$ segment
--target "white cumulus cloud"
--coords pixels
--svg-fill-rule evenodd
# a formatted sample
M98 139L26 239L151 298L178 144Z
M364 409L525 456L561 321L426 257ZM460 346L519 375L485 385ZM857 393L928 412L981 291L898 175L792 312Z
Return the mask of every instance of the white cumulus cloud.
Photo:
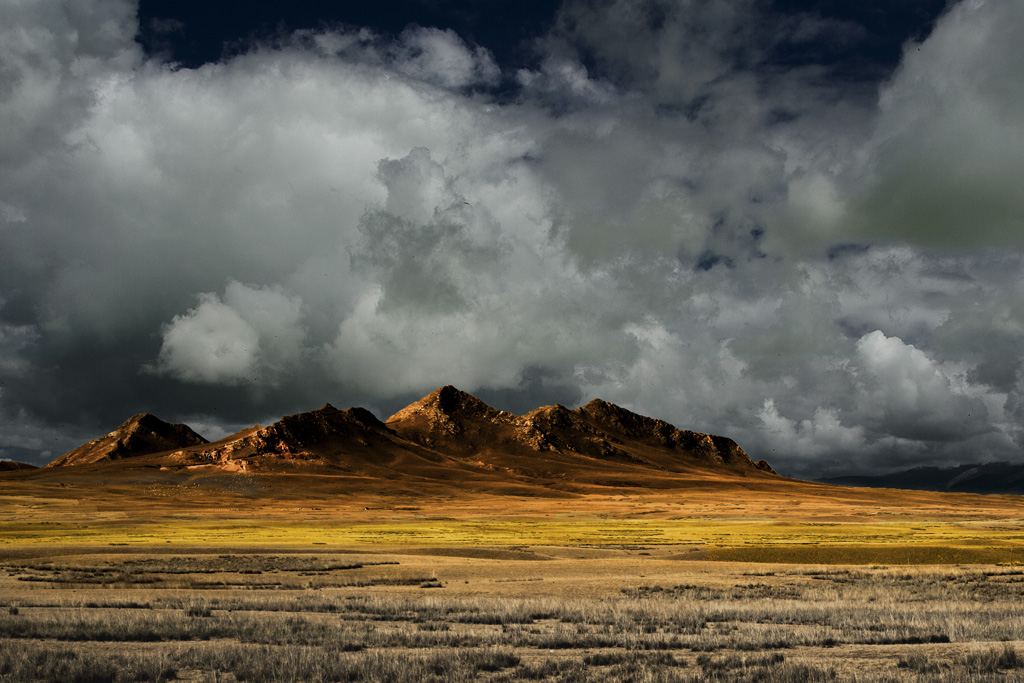
M279 288L253 287L232 281L227 284L223 299L214 293L199 294L199 304L184 314L177 315L164 328L161 349L153 370L187 382L233 384L274 384L279 378L279 374L295 364L301 356L304 333L301 324L302 302L298 297L290 296Z

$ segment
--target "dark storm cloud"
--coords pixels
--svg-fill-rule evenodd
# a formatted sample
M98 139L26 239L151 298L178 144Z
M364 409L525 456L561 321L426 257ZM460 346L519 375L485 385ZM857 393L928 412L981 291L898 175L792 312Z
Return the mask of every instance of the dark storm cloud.
M1015 459L1024 443L1024 322L1019 194L1012 181L1021 127L1016 39L1024 18L1012 4L974 1L954 5L900 58L858 66L841 57L877 39L862 14L755 2L611 2L567 1L511 68L483 43L446 27L404 25L392 30L306 23L196 68L168 67L159 48L144 55L133 41L135 6L111 1L6 7L0 23L0 152L0 398L3 453L47 459L143 410L191 423L208 436L323 404L366 405L382 416L449 382L512 409L604 398L688 428L727 434L786 473L812 475L974 459ZM186 22L163 35L186 35L195 28Z
M1020 164L1024 148L1020 117L1024 101L1024 87L1019 76L1024 68L1024 55L1013 42L1024 24L1024 6L1018 3L963 2L951 9L927 40L919 45L909 44L903 62L879 95L879 113L871 146L872 160L862 183L851 195L851 222L876 239L897 237L921 244L970 248L984 244L1019 249L1024 242L1024 197L1012 189L1019 186Z

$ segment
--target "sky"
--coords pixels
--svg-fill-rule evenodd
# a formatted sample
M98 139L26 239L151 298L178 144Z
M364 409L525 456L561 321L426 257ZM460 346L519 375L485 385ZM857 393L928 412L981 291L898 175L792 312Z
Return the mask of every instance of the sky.
M367 407L381 418L446 383L517 414L552 402L574 407L598 397L694 431L725 434L784 474L808 478L1024 458L1024 50L1024 3L999 0L868 2L853 0L574 0L540 2L425 0L213 3L115 0L0 0L0 457L41 464L143 412L190 425L210 439L324 404Z

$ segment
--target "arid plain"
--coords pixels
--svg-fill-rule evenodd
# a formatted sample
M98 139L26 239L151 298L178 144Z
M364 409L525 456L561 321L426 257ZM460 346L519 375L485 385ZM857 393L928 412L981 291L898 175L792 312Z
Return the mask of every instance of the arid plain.
M441 390L387 421L386 445L359 431L360 447L379 455L354 459L348 411L321 410L263 429L209 444L3 474L0 483L0 681L392 681L396 680L629 681L1021 680L1024 675L1024 512L1021 498L835 487L780 478L718 440L713 451L694 451L701 438L606 404L520 417L489 413L466 397ZM419 473L388 476L385 465ZM445 473L414 463L421 455Z

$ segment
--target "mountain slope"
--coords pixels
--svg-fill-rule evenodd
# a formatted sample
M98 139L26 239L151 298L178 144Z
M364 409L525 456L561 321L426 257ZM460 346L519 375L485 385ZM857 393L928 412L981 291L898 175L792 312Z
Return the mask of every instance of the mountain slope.
M207 440L184 424L169 424L150 414L144 413L133 416L113 431L74 449L44 467L49 468L88 464L104 461L140 456L207 443Z
M475 452L490 445L509 441L516 424L517 416L495 409L473 396L450 386L444 386L396 413L386 420L386 426L407 440L450 453L463 455Z

